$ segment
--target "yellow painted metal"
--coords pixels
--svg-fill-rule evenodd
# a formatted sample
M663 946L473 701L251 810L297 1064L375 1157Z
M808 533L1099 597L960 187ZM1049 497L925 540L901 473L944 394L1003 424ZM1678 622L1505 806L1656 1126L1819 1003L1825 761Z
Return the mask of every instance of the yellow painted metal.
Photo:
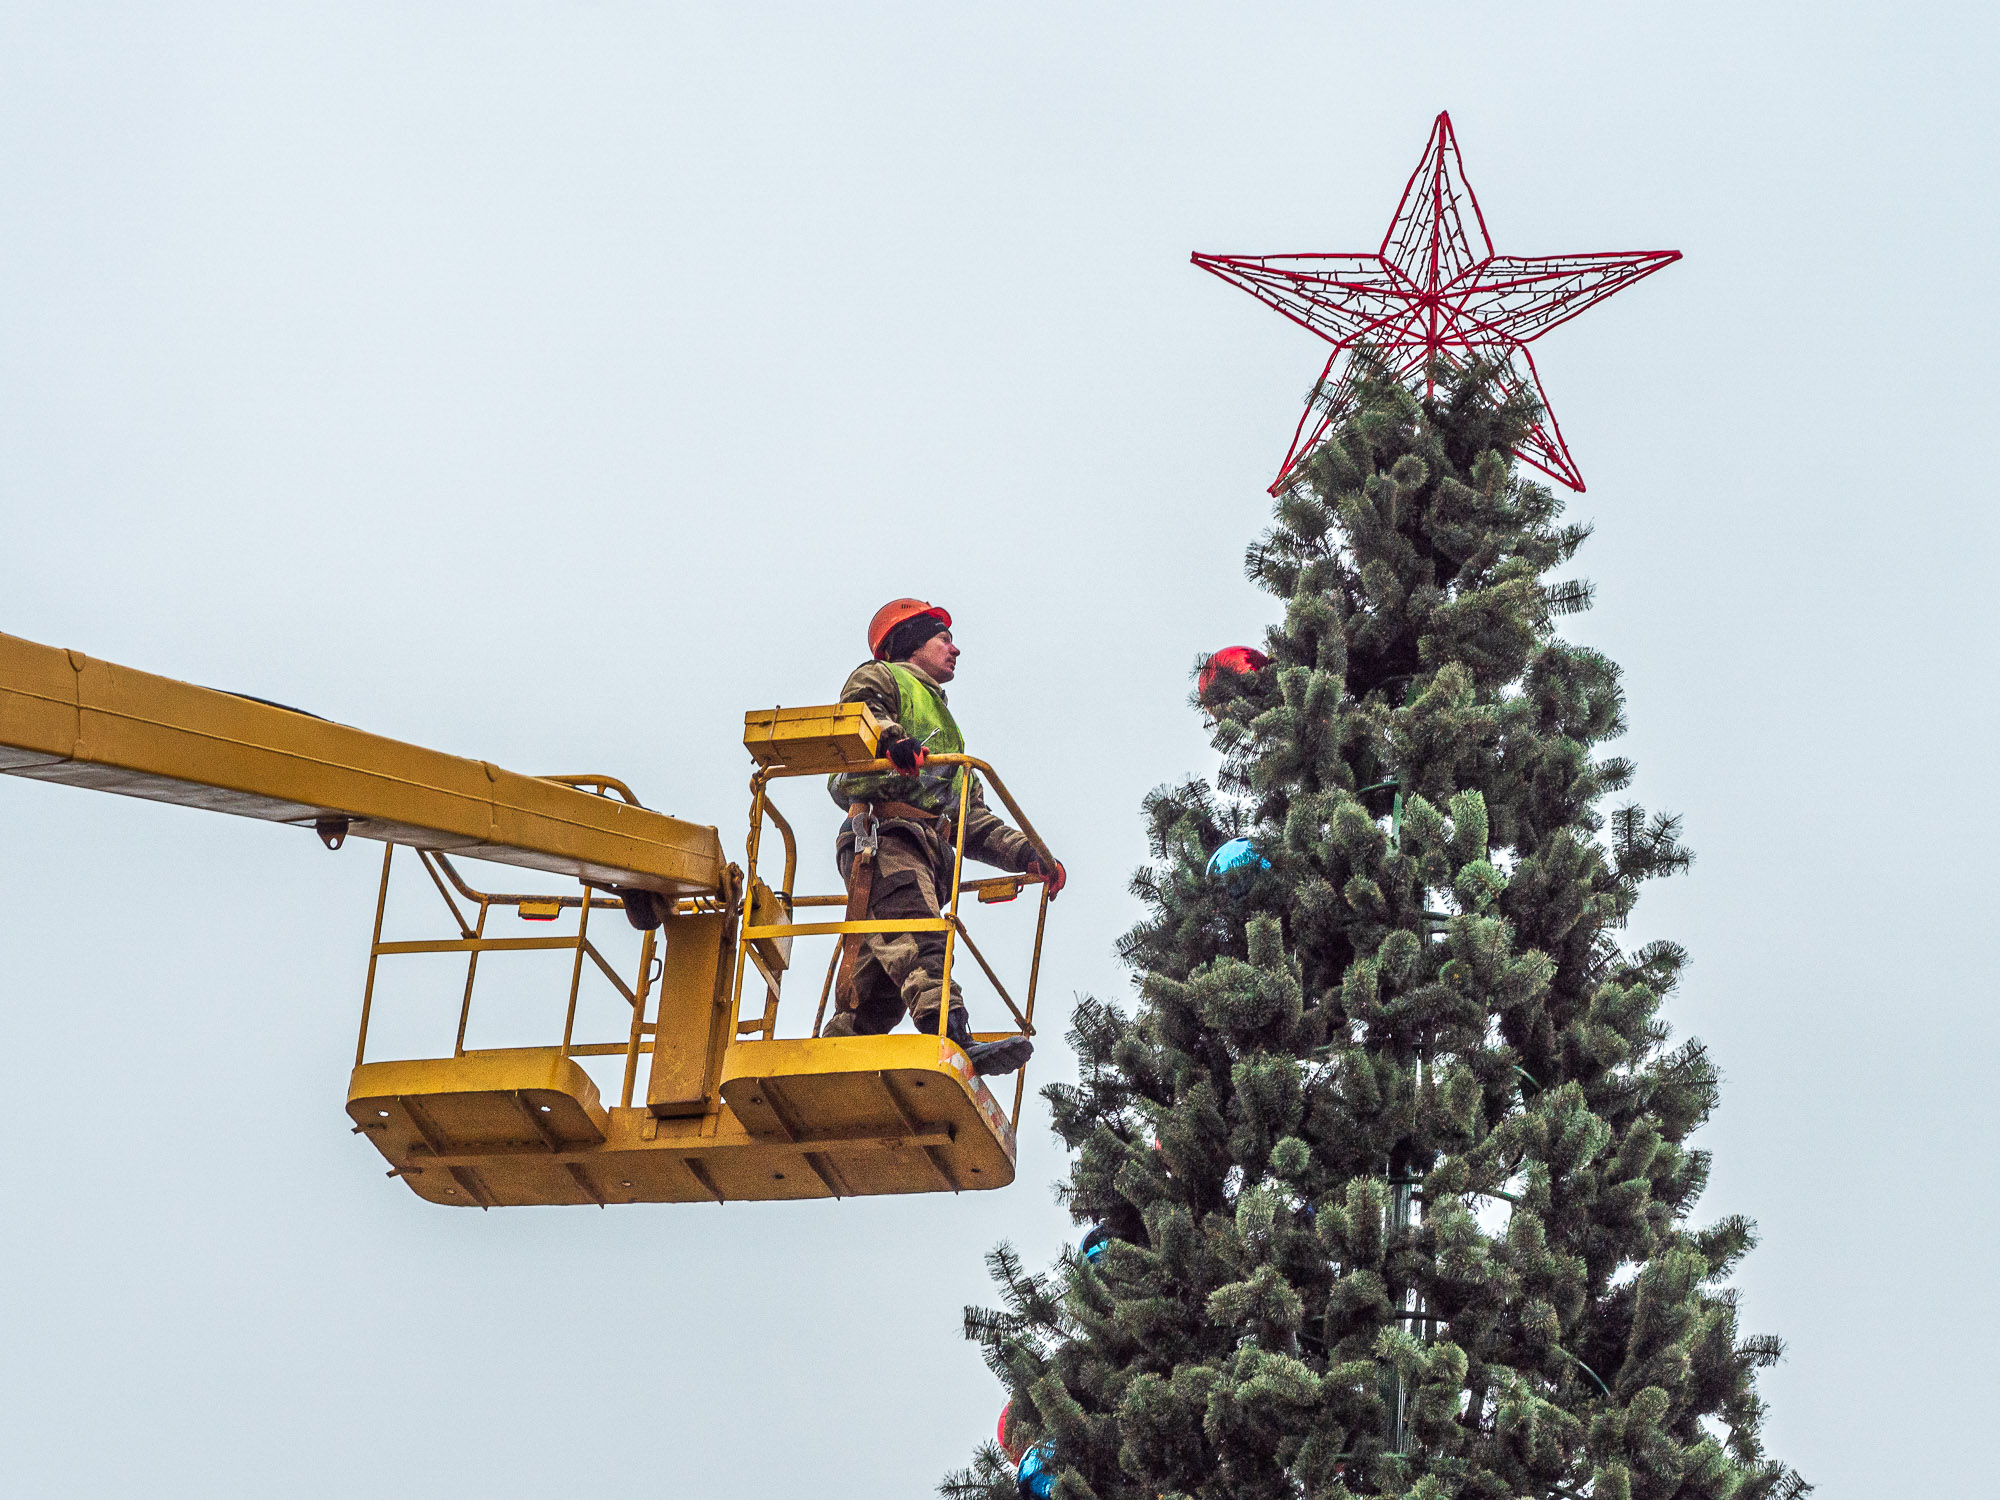
M753 943L767 975L783 972L789 965L794 933L787 923L791 913L789 901L759 878L752 887L749 910L743 932L744 939Z
M454 1046L454 1056L462 1056L465 1050L465 1040L469 1022L480 953L479 944L491 909L491 903L483 900L479 902L478 913L473 935L464 941L475 945L468 950L466 977ZM380 957L380 944L372 957Z
M581 909L561 1045L565 1055L571 1051L584 960L587 954L595 956L599 966L625 994L629 1004L633 994L623 986L600 955L596 955L587 938L591 908L586 904Z
M962 774L959 778L959 797L955 821L955 839L949 904L947 910L948 924L940 980L943 1000L938 1007L938 1035L941 1041L945 1038L950 1014L951 982L956 943L959 931L958 909L961 891L967 816L972 777Z
M965 1191L1005 1185L1013 1176L1016 1138L1003 1110L957 1046L922 1033L737 1043L726 1058L721 1088L724 1102L750 1134L827 1158L826 1186L838 1196L878 1192ZM842 1141L910 1139L918 1153L871 1153L850 1163Z
M842 954L840 944L835 944L831 951L816 1010L810 1035L815 1038L821 1037L827 1004L833 988Z
M402 743L270 704L161 677L0 634L0 772L309 827L325 823L333 831L671 895L716 893L726 864L716 831L569 785Z
M640 1046L647 1030L646 1009L654 974L653 968L657 935L656 930L648 930L643 937L639 985L631 1000L632 1013L626 1049L620 1101L621 1107L630 1107L633 1099Z
M768 796L769 779L873 768L879 726L855 704L747 714L745 742L756 760L746 872L725 861L717 831L645 810L623 783L606 776L529 777L372 735L272 704L172 681L0 634L0 772L316 828L333 847L351 833L385 842L348 1113L416 1193L434 1202L467 1206L794 1198L985 1189L1012 1182L1021 1080L1011 1120L957 1046L937 1035L777 1039L781 987L796 937L857 932L944 931L947 977L961 939L1012 1009L1014 1002L960 921L963 892L1010 900L1024 880L963 881L964 780L947 915L914 921L793 922L796 908L841 906L841 895L796 895L797 839ZM409 954L464 954L467 968L451 1056L403 1061L366 1060L380 963ZM567 949L573 952L558 1046L466 1050L481 956ZM638 887L667 898L628 982L590 939L591 910L626 904L591 890ZM451 918L450 936L383 940L396 844L409 845ZM485 893L468 885L448 856L460 854L578 878L581 895ZM575 1036L586 958L631 1010L621 1039L580 1040ZM577 908L575 935L489 937L488 915L510 905L527 919L552 921ZM979 771L1048 864L1054 858L989 766L971 756L937 755L931 761ZM620 1103L607 1110L576 1057L623 1058ZM784 840L784 876L775 888L756 873L765 822ZM1047 893L1044 887L1021 1026L1031 1034ZM753 963L766 987L760 1014L740 1020L744 969ZM634 1102L642 1052L648 1063L643 1102Z
M647 1108L658 1117L703 1114L712 1100L723 1048L731 1038L733 1027L728 984L738 950L732 911L673 917L661 930L665 948L657 1025L648 1085Z
M878 723L864 704L840 704L797 708L777 708L751 711L745 714L744 745L761 768L781 767L796 774L822 774L854 769L875 761L880 732Z
M369 962L367 968L355 1061L358 1068L364 1061L375 983L379 960L379 952L395 844L385 844L382 871L374 920Z
M743 1042L731 1046L715 1113L664 1120L641 1108L604 1108L583 1070L554 1048L468 1053L460 1058L371 1063L355 1070L347 1112L398 1175L421 1197L448 1206L771 1200L985 1189L1008 1185L1015 1174L1015 1141L1004 1112L956 1047L928 1035L904 1034L881 1037Z
M1026 999L1025 1013L1022 1018L1023 1031L1031 1035L1034 1031L1033 1021L1049 899L1048 887L1043 885L1039 893L1037 920ZM1024 1068L1017 1073L1010 1122L1011 1128L1018 1130L1027 1073Z
M594 907L623 905L594 898L550 898L545 902L559 915L565 902L580 908L580 921L575 935L532 938L485 938L487 917L497 905L538 905L536 898L519 895L498 895L473 889L460 877L444 855L418 851L418 858L460 934L454 938L382 941L381 931L396 845L386 846L355 1063L364 1064L377 975L382 958L413 954L466 953L467 968L452 1055L463 1056L474 997L479 958L483 953L564 950L574 954L560 1052L569 1055L627 1054L627 1077L634 1069L637 1040L654 1029L643 1021L646 993L651 982L655 940L650 930L644 939L636 985L627 983L589 938L589 914ZM585 957L635 1012L626 1041L571 1045ZM452 896L452 888L477 905L477 919L469 925ZM437 873L441 864L450 878L451 890ZM629 1104L629 1081L624 1100Z
M376 952L383 955L455 952L520 951L577 948L576 939L561 937L526 938L474 938L465 939L393 941L377 945Z
M745 937L754 939L780 936L804 936L849 933L948 931L952 925L948 918L936 918L897 920L858 919L850 922L795 924L745 929Z

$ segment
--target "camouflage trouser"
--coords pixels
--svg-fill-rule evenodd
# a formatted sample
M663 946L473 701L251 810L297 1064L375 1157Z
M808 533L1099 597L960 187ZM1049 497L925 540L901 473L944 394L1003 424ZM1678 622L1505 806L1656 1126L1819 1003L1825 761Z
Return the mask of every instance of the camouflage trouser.
M860 1002L854 1011L835 1010L821 1030L824 1036L886 1034L909 1013L919 1031L937 1031L946 934L933 931L866 934L854 986ZM881 826L876 871L866 918L876 920L935 918L941 914L940 892L950 890L950 849L928 830L903 822L884 821ZM835 854L843 881L847 881L854 859L851 830L844 824ZM962 1025L966 1017L959 985L954 981L951 996L952 1017Z

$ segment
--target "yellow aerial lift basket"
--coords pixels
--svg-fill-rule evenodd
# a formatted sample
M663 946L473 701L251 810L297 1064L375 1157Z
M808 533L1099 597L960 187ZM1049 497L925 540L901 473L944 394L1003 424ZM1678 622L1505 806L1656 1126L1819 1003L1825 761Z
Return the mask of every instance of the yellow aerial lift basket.
M959 909L963 893L1004 901L1035 882L1024 876L962 881L962 812L950 904L942 917L898 922L794 921L798 908L844 907L844 894L793 895L797 840L769 796L772 781L842 769L875 769L876 725L863 707L840 705L747 714L744 742L756 760L746 872L730 866L718 893L677 899L643 940L638 972L628 984L589 939L591 911L628 902L591 893L554 899L579 910L575 937L489 938L489 913L512 906L532 916L552 898L480 892L467 885L446 852L417 850L416 857L449 910L458 936L419 942L382 942L379 930L396 848L386 849L370 972L348 1109L356 1124L418 1195L449 1206L770 1200L995 1188L1012 1182L1025 1073L1016 1073L1011 1110L1004 1109L955 1043L933 1033L841 1038L817 1037L839 956L829 960L811 1037L777 1038L780 1005L794 939L859 931L944 931L946 983L960 944L971 953L1024 1032L1031 1033L1047 900L1042 890L1024 1004L1020 1006L970 937ZM375 963L399 953L463 953L468 964L456 1046L450 1058L366 1062ZM467 1051L463 1045L481 954L541 947L575 951L562 1041L546 1047ZM573 1036L579 984L588 959L628 1002L631 1026L624 1040L580 1041ZM623 1055L622 1097L608 1109L575 1057ZM784 852L782 881L774 889L758 873L765 823L778 829ZM983 774L1038 848L1040 841L991 767L969 756L935 756ZM763 988L755 1013L743 1016L747 978Z
M958 1046L938 1034L818 1037L835 965L829 963L810 1037L776 1036L783 985L796 938L882 930L943 931L946 985L962 944L1025 1032L1031 1034L1048 897L1041 889L1023 1004L1018 1005L966 928L960 900L1007 901L1034 881L1024 876L962 881L964 813L972 776L963 777L950 901L942 917L893 923L795 920L799 908L844 907L844 894L796 895L797 840L768 795L775 780L846 770L882 769L873 717L854 704L750 712L743 739L755 761L746 870L725 861L716 831L648 810L614 777L530 777L378 737L273 704L166 679L0 634L0 771L308 827L333 849L353 835L385 844L347 1114L418 1196L449 1206L768 1200L996 1188L1012 1182L1025 1073L1015 1075L1011 1110L1003 1109ZM368 1036L381 962L406 954L463 954L465 965L455 1039L449 1056L368 1061ZM567 1006L559 1039L534 1047L468 1049L465 1044L482 957L551 949L570 953ZM384 942L382 930L398 849L408 850L441 899L452 928L438 939ZM460 855L576 878L576 894L495 893L474 888L454 863ZM630 1012L623 1038L583 1041L575 1035L585 965L612 985ZM621 974L590 936L592 913L619 908L644 930L636 973ZM503 938L488 930L492 913L509 909L532 922L576 913L575 933ZM983 776L1052 869L1055 859L990 766L970 756L937 756ZM607 1106L578 1058L623 1057L619 1102ZM764 823L780 831L785 859L776 888L758 872ZM747 975L763 987L754 1015L742 1016Z

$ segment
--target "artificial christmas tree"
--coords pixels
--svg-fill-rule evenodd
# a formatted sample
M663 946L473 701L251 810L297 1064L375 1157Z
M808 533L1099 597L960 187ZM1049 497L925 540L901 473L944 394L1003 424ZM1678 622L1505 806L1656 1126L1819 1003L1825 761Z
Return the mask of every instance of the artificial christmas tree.
M1350 415L1297 469L1247 567L1286 607L1258 671L1211 673L1198 695L1224 759L1218 782L1159 790L1147 801L1154 864L1134 880L1150 914L1122 944L1140 983L1135 1009L1082 1000L1072 1028L1083 1080L1045 1091L1075 1162L1065 1192L1074 1217L1107 1232L1103 1252L1031 1276L1006 1246L990 1257L1006 1306L968 1312L967 1328L1010 1391L1009 1437L1036 1446L1062 1500L1096 1497L1590 1496L1597 1500L1753 1500L1801 1495L1807 1486L1762 1452L1754 1371L1779 1357L1775 1338L1741 1336L1728 1273L1754 1241L1746 1220L1691 1225L1708 1160L1688 1139L1717 1103L1716 1073L1698 1042L1673 1046L1659 1010L1686 958L1669 942L1625 952L1617 939L1644 880L1686 867L1676 819L1599 806L1631 781L1630 763L1594 753L1625 724L1617 666L1556 633L1554 618L1588 606L1588 585L1549 580L1588 535L1511 457L1540 412L1490 361L1434 370L1424 397L1377 365L1362 374ZM967 1500L1013 1496L1015 1469L991 1443L942 1492ZM1215 850L1246 838L1258 855L1211 873Z

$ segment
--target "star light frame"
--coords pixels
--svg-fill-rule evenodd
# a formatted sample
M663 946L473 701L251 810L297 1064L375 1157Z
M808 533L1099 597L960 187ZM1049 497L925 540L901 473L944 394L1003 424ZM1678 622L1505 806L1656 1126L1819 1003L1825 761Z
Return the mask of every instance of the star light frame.
M1193 254L1192 263L1240 288L1334 346L1310 395L1270 493L1283 491L1297 466L1350 406L1355 386L1357 349L1371 349L1397 378L1430 396L1437 362L1456 367L1483 355L1501 366L1500 386L1510 394L1531 386L1544 414L1514 452L1522 462L1577 492L1585 491L1527 345L1612 294L1681 258L1679 250L1528 256L1500 255L1494 250L1479 203L1467 180L1448 112L1441 112L1377 251L1256 256Z

